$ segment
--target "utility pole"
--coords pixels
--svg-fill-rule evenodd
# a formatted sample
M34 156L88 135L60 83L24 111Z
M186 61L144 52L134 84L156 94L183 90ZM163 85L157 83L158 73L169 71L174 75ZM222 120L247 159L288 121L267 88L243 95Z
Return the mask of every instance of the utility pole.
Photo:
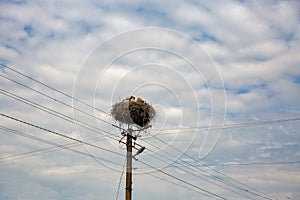
M136 156L137 156L145 150L145 147L135 142L133 144L133 140L135 141L139 135L140 132L143 130L147 128L151 127L151 125L147 125L149 126L146 126L142 129L132 130L134 129L129 128L121 133L123 137L119 140L119 143L122 143L126 145L126 151L127 149L126 156L126 179L125 196L125 200L131 200L132 196L132 159L133 159L137 160ZM134 132L137 131L139 132L137 135L133 135L133 131ZM133 148L137 150L135 154L133 156ZM126 142L121 141L125 138L126 138Z
M131 200L132 194L132 141L133 137L132 134L133 130L129 128L128 128L126 137L127 137L126 145L127 149L126 160L126 189L125 200Z
M153 107L145 101L139 96L135 102L135 96L129 96L119 102L115 103L112 107L111 114L116 122L119 122L119 126L113 124L111 125L118 128L122 131L121 133L122 137L119 141L119 145L121 143L126 145L126 179L125 196L125 200L132 200L132 160L138 160L136 157L144 151L145 147L137 143L136 142L137 138L142 136L140 134L147 129L151 127L150 121L154 118L156 113ZM133 148L138 151L133 155ZM123 129L124 125L127 125L127 130ZM126 143L122 140L126 138Z

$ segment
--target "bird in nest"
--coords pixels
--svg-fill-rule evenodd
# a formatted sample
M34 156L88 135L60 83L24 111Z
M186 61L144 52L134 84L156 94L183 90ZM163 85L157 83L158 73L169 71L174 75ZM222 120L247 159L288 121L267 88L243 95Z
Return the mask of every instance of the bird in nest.
M135 97L133 96L129 96L125 98L127 99L125 100L134 101L135 101Z

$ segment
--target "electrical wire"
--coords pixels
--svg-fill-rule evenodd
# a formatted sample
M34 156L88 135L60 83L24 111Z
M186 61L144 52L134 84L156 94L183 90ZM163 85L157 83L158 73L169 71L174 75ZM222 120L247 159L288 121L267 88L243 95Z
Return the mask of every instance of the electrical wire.
M33 78L17 70L2 63L0 63L0 65L7 69L32 81L48 88L71 99L72 101L76 101L93 109L103 113L107 115L111 115L109 113L93 106L75 97L70 95L47 84ZM113 124L96 116L94 116L84 111L77 108L72 105L69 105L63 102L44 93L40 91L34 89L28 86L17 81L2 75L0 75L2 77L13 82L26 88L36 92L46 97L63 104L69 107L69 106L73 107L71 108L80 112L90 116L105 123L112 125L114 127L116 127L121 130L125 131L123 128L116 126Z
M103 158L97 157L89 153L87 153L74 149L71 148L65 145L55 143L48 140L44 139L34 136L27 134L23 132L12 129L7 127L1 126L0 129L15 134L43 143L57 147L77 153L85 156L90 157L98 161L99 160L113 164L117 165L122 166L122 165L116 162L109 160ZM89 146L91 146L95 147L97 146L95 145L90 144ZM81 143L85 143L88 144L87 142L81 141ZM102 147L96 147L98 148L104 150ZM125 156L116 152L115 152L115 153L123 156ZM110 154L111 153L114 151L109 150ZM0 163L3 163L5 161L0 161ZM106 149L105 151L107 151Z
M251 123L243 123L233 124L229 124L222 126L218 126L212 127L215 129L236 128L245 127L261 125L277 123L284 122L300 120L300 118L292 118L288 119L272 120L267 121ZM207 164L202 163L199 165L203 166L208 167L213 170L229 179L234 182L244 186L248 188L250 188L248 189L244 189L239 186L238 187L244 191L248 192L260 197L267 199L276 198L255 189L238 181L237 181L214 169L207 165ZM224 180L219 178L219 177L215 177L221 180L219 181L223 181ZM208 130L208 129L206 126L201 128L204 128ZM256 192L253 192L249 190L250 189L253 190ZM166 144L169 146L168 144L164 142L164 144ZM233 184L229 182L231 186ZM160 134L156 134L155 136L159 135ZM199 129L200 127L196 127ZM210 131L212 128L209 129ZM187 165L191 166L190 164ZM193 158L192 158L192 159L196 160ZM296 162L291 162L294 163Z
M10 162L27 158L39 155L56 151L61 150L64 148L56 147L55 146L53 147L45 148L21 153L13 155L2 157L0 159L1 160L0 163L3 164L7 162ZM87 141L91 141L96 142L104 140L106 138L100 137L95 137L93 138L84 140L87 142ZM77 142L73 142L73 143L64 144L64 146L71 147L76 147L81 145L81 144ZM2 131L4 126L2 126L0 124L0 129L2 129Z
M180 132L183 133L188 133L201 130L203 131L206 130L215 130L233 128L237 128L253 126L263 125L282 122L300 120L300 118L291 118L289 119L275 120L258 122L242 123L227 124L221 125L212 126L206 127L208 126L198 127L182 127L178 128L158 129L153 129L153 131L158 131L177 130L181 130L196 129L192 131ZM110 114L102 110L96 108L86 103L81 100L76 98L57 89L33 78L4 64L0 63L3 67L8 69L14 72L35 82L46 87L59 93L65 96L75 100L89 107L97 110L103 113L108 114ZM111 125L112 124L98 117L92 115L86 112L76 108L48 95L32 88L26 85L14 80L2 75L0 75L2 77L13 82L33 91L34 91L46 97L63 104L64 105L72 108L82 113L86 114ZM164 133L162 134L155 134L157 135L174 134L172 133Z
M298 121L300 120L300 116L295 118L281 119L265 121L253 122L236 123L230 124L218 125L212 126L208 126L188 127L185 128L183 127L178 128L158 129L154 129L154 131L165 131L162 133L155 134L156 136L161 135L175 134L173 133L175 132L164 132L166 131L186 130L188 131L182 131L178 134L189 133L194 133L197 131L206 131L219 130L237 128L242 128L255 126L259 126L277 123L280 123L294 121ZM191 130L188 129L193 129Z
M222 179L220 179L216 177L212 174L207 172L206 171L201 169L197 169L197 171L199 171L205 176L209 178L208 179L200 176L197 174L191 172L195 169L189 170L182 169L180 166L175 166L174 164L170 164L170 166L174 166L174 167L183 171L188 174L192 175L194 177L200 178L200 179L220 187L224 189L239 195L248 198L253 199L241 193L235 191L229 188L214 182L210 180L208 180L211 179L215 181L218 181L229 186L242 190L244 193L245 191L251 194L253 194L254 193L248 190L248 189L246 190L229 182L227 182ZM169 163L162 159L158 158L158 157L151 154L148 155L154 158L167 163L168 165ZM167 156L162 155L164 154L157 154L166 159L172 162L174 161ZM151 146L155 147L155 148L159 149L160 148L151 143L144 141L146 143ZM154 151L148 148L147 147L148 151L155 153ZM168 155L173 156L175 156L163 150L161 150L167 153ZM187 162L185 161L183 160L183 162ZM254 195L258 196L257 194ZM182 159L180 158L179 158L180 160Z
M63 93L63 92L52 87L45 84L30 77L18 71L11 68L6 65L0 64L3 66L11 70L12 71L17 73L38 83L49 88L66 96L76 100L77 101L95 109L94 107L87 104L67 94ZM35 91L41 94L39 91L33 90L34 89L30 88L27 87L28 86L22 85L26 87L29 89L31 89L34 91ZM19 82L17 82L11 79L11 81L13 81L18 84L20 85ZM52 100L57 101L59 100L52 98L51 98ZM107 113L101 110L97 110L100 111L107 114ZM47 96L49 97L48 94ZM2 77L4 77L3 75ZM5 78L7 78L6 76Z
M173 167L181 170L186 173L194 176L213 184L221 187L222 188L232 192L240 195L247 198L254 199L234 191L228 188L221 186L210 181L194 173L191 173L191 170L186 170L181 168L184 167L186 167L190 169L191 166L200 166L204 167L204 166L203 164L199 165L190 165L192 164L184 165L179 165L171 164L163 168L168 168ZM240 188L242 187L237 187L231 183L230 185L237 188L237 189L241 189L242 191L247 192L256 196L258 196L267 199L271 199L269 198L252 192L248 189ZM272 163L249 163L250 166L252 164L283 164L281 163L288 164L296 164L300 162L274 162ZM205 166L224 166L222 165L210 164L206 164ZM156 157L157 156L153 156L149 155L161 161L165 161L161 159ZM215 179L214 175L209 173L211 176L212 177L207 176L210 178ZM160 154L160 155L168 160L172 161L167 157ZM220 180L220 181L226 184L229 184L221 179ZM154 152L154 151L148 148L147 148L149 151ZM248 164L244 163L246 164L239 164L242 165L248 165ZM234 165L240 165L238 164L231 164ZM152 144L150 143L149 143L147 144ZM144 167L143 169L145 169ZM265 195L267 195L266 193ZM230 164L229 165L230 167Z
M124 157L124 155L114 151L88 143L84 141L79 140L63 134L61 133L56 132L42 127L13 117L2 113L0 113L0 115L7 118L27 125L59 136L82 143L83 144L99 149ZM190 183L182 179L163 171L164 170L158 169L156 169L160 172L170 177L179 181L195 188L205 193L214 197L216 197L227 200L226 199L226 198L204 189L200 187ZM43 139L35 137L36 136L26 135L27 137L43 142L63 148L70 149L69 147L66 147L62 145L58 145L54 143L48 141L48 142ZM88 155L96 159L93 155L82 152L84 156L85 155ZM154 167L144 162L140 161L141 163L150 167ZM10 130L14 132L16 132L14 130L7 128L6 129L6 130ZM78 150L74 150L74 151L79 153ZM20 134L24 135L25 137L25 134Z
M207 166L214 167L222 167L239 166L243 166L260 165L289 165L300 164L300 161L277 161L273 162L262 162L244 163L215 163L206 164ZM181 165L179 162L176 166L176 164L173 164L166 167L177 167L194 166L202 166L203 168L203 164L195 164Z
M1 77L17 84L25 88L35 92L39 94L52 100L61 104L77 111L84 114L94 118L107 124L111 125L111 123L96 116L86 112L73 106L66 103L56 98L54 98L42 92L37 90L22 83L12 79L6 76L4 76L0 74L0 78ZM107 112L106 114L108 114Z
M32 127L38 128L45 131L52 133L58 134L59 136L63 136L62 135L56 132L52 131L51 131L48 129L46 129L42 127L32 124L16 118L6 115L2 113L0 113L0 115L1 115L10 119L23 123L27 125L34 126ZM82 141L78 141L76 138L75 141L80 142L84 144L89 144L87 143ZM67 137L69 139L71 138L68 136L63 135L65 136L63 137ZM91 146L91 144L88 145ZM161 171L163 170L158 170ZM114 153L116 153L115 151Z
M6 65L2 63L0 63L0 65L7 69L8 69L13 72L29 79L41 85L50 89L67 97L71 98L71 99L76 101L80 103L96 110L105 114L109 114L108 113L87 103L79 99L64 92L40 81L33 78L21 72Z
M122 178L124 174L126 161L126 157L124 160L122 171L119 179L117 191L116 198L116 200L118 200L118 198L120 190L122 179Z
M202 193L212 197L219 199L227 200L228 199L224 197L213 192L211 192L203 188L189 182L176 176L162 170L151 165L144 162L144 161L136 160L139 162L159 172L174 179L186 184L187 185L188 185L194 188L199 189L197 190L204 192Z
M227 185L229 185L236 188L248 193L253 194L257 196L259 196L263 198L269 199L271 198L265 197L268 196L270 195L268 195L263 193L265 196L263 197L262 195L255 193L254 193L248 189L245 189L239 186L234 185L232 182L229 182L224 180L219 177L212 175L214 174L209 173L206 171L202 169L196 168L198 171L202 171L200 172L205 174L204 175L212 179L214 179L223 183ZM212 170L217 172L225 177L235 181L236 183L241 184L243 183L237 182L237 181L214 169L210 168ZM163 157L171 161L173 161L169 159L171 158L161 155ZM156 147L158 150L159 148L151 143L148 143L150 145ZM209 180L202 178L204 177L198 177L202 179L203 179L211 183L211 181L208 181ZM202 167L204 166L208 167L207 165L202 163L201 165ZM186 171L185 172L190 174L190 172L185 170L182 171ZM243 185L248 188L250 187L244 184ZM175 156L171 154L167 152L169 154L167 155ZM186 164L190 164L185 161L183 160ZM228 189L228 188L221 187L224 189ZM221 185L217 184L215 184L219 186ZM229 191L233 191L231 190L229 188ZM179 159L182 160L180 157ZM254 188L251 189L255 190ZM189 165L190 167L192 166L190 165ZM177 168L181 166L176 167ZM147 143L146 141L143 142L145 142ZM181 150L180 152L182 153ZM177 151L179 151L178 149ZM173 165L172 163L171 165ZM238 194L240 194L239 192ZM244 196L243 194L242 196ZM148 149L149 151L149 148Z
M102 158L94 156L90 154L77 150L71 148L66 146L67 145L62 145L54 143L48 140L47 140L34 136L12 129L5 127L0 125L0 129L16 134L17 134L21 136L47 144L74 152L88 157L92 157L92 158L113 164L124 167L120 177L118 188L117 198L116 199L118 198L118 194L120 190L121 179L124 173L125 163L122 165L118 163ZM166 179L160 178L153 175L150 175L155 177L168 182L175 185L188 189L188 190L197 191L173 182L171 182ZM3 162L1 161L0 161L1 164Z
M82 122L76 119L74 119L64 114L58 112L54 110L41 105L31 101L19 96L9 92L2 89L0 89L0 93L1 93L14 99L31 106L50 114L71 123L77 122L79 126L80 126L87 129L97 133L101 133L103 135L107 138L113 139L113 140L117 141L119 140L116 138L114 138L119 136L107 131L103 130L100 129L100 128L92 126L84 122ZM84 146L87 152L88 152L88 149ZM102 132L99 131L101 130Z
M277 120L267 121L251 123L246 123L232 124L221 126L215 126L214 129L218 129L233 128L253 126L269 124L283 122L300 120L300 118L289 118L291 119L287 119ZM254 193L248 189L244 189L240 188L243 190L247 192L251 193L255 195L266 199L270 199L271 196L262 192L250 187L251 189L257 192ZM247 187L248 188L249 188L249 186L246 185L233 179L229 177L222 173L221 174L221 175L225 175L226 178L230 178L230 180ZM205 127L201 127L202 128L209 130L210 130L213 128L211 127L209 128ZM201 167L202 166L210 167L208 165L201 163ZM199 129L200 127L196 127L192 127ZM159 135L163 135L161 134L156 134L155 136ZM169 146L168 144L164 142L164 144L166 144ZM177 130L175 129L170 129L173 130ZM164 129L162 130L166 130L168 129ZM219 174L221 173L217 171ZM190 164L187 165L191 166ZM223 181L222 179L219 180ZM182 153L181 150L180 152ZM274 198L276 197L271 197ZM182 131L181 133L183 133ZM178 167L180 167L179 165ZM215 169L214 171L216 171ZM231 182L230 184L232 184ZM180 128L179 129L180 131ZM258 194L259 193L261 194Z
M200 169L201 170L197 169L197 171L198 171L207 178L200 176L200 174L195 173L191 172L194 171L195 168L190 170L179 167L181 166L176 166L172 164L170 164L172 166L188 174L212 184L226 190L244 197L249 199L253 199L239 192L233 190L218 183L214 182L215 181L217 181L229 186L233 187L237 189L242 189L240 190L244 191L243 189L234 185L228 183L222 180L218 180L214 175L204 170ZM169 163L162 159L158 158L158 157L151 154L148 155L156 159L164 162L168 164L169 164ZM161 154L156 153L165 159L169 160L169 161L173 162L173 160L168 157ZM144 142L153 147L158 148L157 146L152 144L145 141ZM176 156L174 155L169 153L163 150L165 152L169 155L172 156ZM154 151L148 148L146 148L150 151L154 153ZM165 168L167 168L166 166ZM211 178L212 180L210 180ZM213 179L214 181L212 181Z
M248 123L234 124L230 124L222 126L208 127L202 127L205 130L224 129L231 128L238 128L252 126L263 125L267 124L280 122L284 122L284 120L274 120L273 122L269 121L253 123ZM32 78L7 66L0 63L3 66L25 77L53 90L57 92L73 99L74 97L71 96L62 92L62 91L56 89L43 83ZM181 128L178 130L188 129L186 130L191 129L200 130L201 127L190 127L188 128ZM77 101L95 109L94 107L87 104L81 101L82 100L74 99ZM289 119L285 121L291 121L300 120L300 118L295 118L293 119ZM99 111L106 114L108 114L107 113L103 111ZM11 118L12 119L11 117L6 115L5 117ZM171 129L163 129L166 130L173 130ZM13 119L15 120L17 119L15 118ZM22 121L21 119L19 122ZM179 129L174 129L177 130ZM189 132L184 132L187 133ZM3 116L5 115L1 115ZM93 117L95 117L94 115ZM29 125L28 123L27 125ZM166 132L165 134L167 134ZM54 101L54 98L53 99Z
M195 189L190 188L187 186L182 185L176 182L173 182L167 179L163 178L159 176L157 176L153 174L149 173L145 173L146 175L151 176L155 178L163 181L173 185L181 187L190 191L192 191L198 193L199 193L199 191ZM202 195L202 192L201 193Z
M197 162L202 164L202 166L204 166L210 169L223 176L227 179L238 184L243 186L249 189L243 189L239 186L236 187L238 187L244 191L260 197L262 198L271 200L272 199L278 199L274 197L273 197L258 190L245 184L238 181L232 178L217 170L209 166L204 163L200 162L200 161L195 159L195 158L180 150L167 143L156 136L154 135L152 135L154 138L171 148L176 151L181 153L181 154L186 156L191 159ZM222 181L222 179L221 178L217 176L212 176L214 177ZM197 168L202 171L204 170L202 169L201 169ZM180 160L185 161L180 158Z
M34 102L24 98L20 96L7 91L0 88L0 93L6 96L16 100L33 107L43 111L47 113L52 115L69 122L72 123L77 122L79 126L80 126L96 133L100 133L104 135L104 136L117 141L119 140L115 138L112 136L118 137L118 135L116 134L112 134L112 133L107 131L91 125L61 113L57 111Z
M124 155L117 152L111 150L86 142L61 133L39 126L32 123L27 122L23 120L10 116L3 113L0 113L0 115L7 118L18 122L35 128L39 129L44 131L58 136L63 137L67 139L72 140L91 147L102 150L103 151L109 152L120 156L122 156Z
M187 133L202 130L215 130L233 128L237 128L253 126L263 125L276 123L290 121L296 121L300 120L300 118L290 118L292 119L275 120L258 122L242 123L226 124L222 125L199 127L182 127L178 128L158 129L153 129L153 131L158 131L177 130L181 130L196 129L193 131L188 131L183 133ZM49 85L35 79L2 63L0 63L0 65L7 69L16 73L31 80L52 90L65 96L75 100L76 101L96 110L101 112L105 114L109 114L109 113L90 105L83 101L68 94ZM2 75L0 75L2 77L6 79L16 83L20 85L47 97L55 101L57 101L67 106L71 105L66 105L65 103L60 101L57 99L53 98L46 94L36 90L19 82ZM104 122L105 123L112 124L98 117L91 115L88 113L79 109L75 108L71 106L72 108L73 108L78 111L94 117L99 120ZM174 134L172 133L163 133L166 134ZM155 134L158 135L163 135L161 134Z

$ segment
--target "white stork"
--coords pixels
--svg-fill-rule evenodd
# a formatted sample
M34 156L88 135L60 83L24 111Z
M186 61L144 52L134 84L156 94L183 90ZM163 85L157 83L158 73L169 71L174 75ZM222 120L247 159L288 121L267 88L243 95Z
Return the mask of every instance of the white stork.
M135 99L135 97L133 96L129 96L125 98L127 99L125 100L134 101Z
M145 101L140 97L138 97L136 101L138 102L145 103Z

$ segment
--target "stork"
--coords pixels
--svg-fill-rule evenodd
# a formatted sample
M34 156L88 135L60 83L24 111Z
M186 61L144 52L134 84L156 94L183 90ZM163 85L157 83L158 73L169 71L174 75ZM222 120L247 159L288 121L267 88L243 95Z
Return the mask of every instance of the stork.
M126 97L126 100L133 101L135 100L135 97L131 95L131 96Z
M138 97L136 101L138 102L145 103L145 101L140 97Z

